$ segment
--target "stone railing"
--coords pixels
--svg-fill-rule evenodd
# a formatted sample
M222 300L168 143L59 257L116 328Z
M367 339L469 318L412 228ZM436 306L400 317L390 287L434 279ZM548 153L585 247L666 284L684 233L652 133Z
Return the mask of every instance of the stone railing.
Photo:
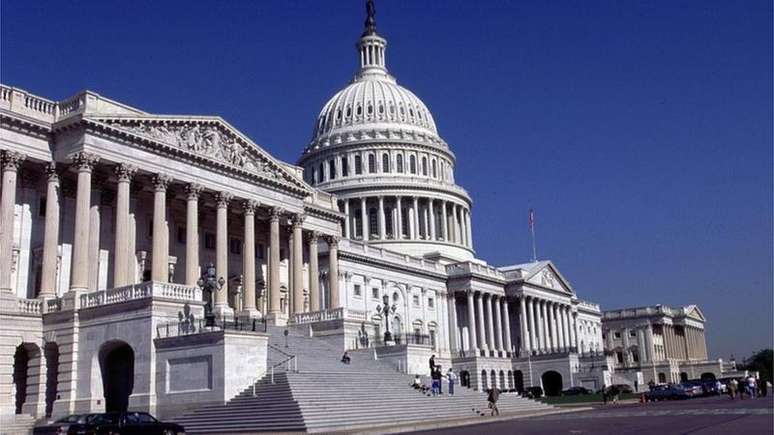
M314 323L323 321L349 319L347 320L366 321L366 314L364 311L348 309L343 307L335 309L301 313L296 313L292 316L291 320L295 325Z
M351 240L342 240L339 245L340 250L345 250L349 252L366 254L373 257L373 256L399 264L439 272L444 271L443 266L436 262L419 257L413 257L409 255L402 254L379 247L375 247L363 242Z
M14 295L2 295L0 298L0 312L9 314L26 315L41 315L42 302L38 299L19 298Z
M474 273L477 274L492 277L498 279L505 280L505 275L499 270L492 266L475 262L462 262L447 265L446 270L449 275L462 275Z
M186 286L181 284L154 282L143 282L145 283L136 284L88 293L80 296L80 308L86 308L117 303L126 302L132 300L154 297L183 301L198 301L202 300L200 288Z
M364 188L385 185L392 185L396 184L407 185L418 185L433 188L442 191L452 192L464 198L470 198L468 192L463 188L450 181L443 181L427 176L414 176L397 173L372 175L368 174L337 178L320 183L314 186L321 189L332 190L343 188ZM431 193L429 197L433 197Z
M588 311L592 311L596 313L600 313L600 306L601 305L582 300L578 300L578 307L581 308L585 309Z
M672 316L679 315L681 310L671 308L667 306L657 305L658 306L632 308L616 310L612 310L603 312L603 318L610 320L655 315L659 314Z

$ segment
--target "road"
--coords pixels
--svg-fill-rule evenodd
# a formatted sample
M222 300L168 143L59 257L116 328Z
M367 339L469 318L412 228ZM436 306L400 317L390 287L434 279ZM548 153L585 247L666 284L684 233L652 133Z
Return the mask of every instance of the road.
M597 407L593 410L506 421L478 424L470 426L415 432L415 434L449 434L453 435L472 434L594 434L656 434L661 435L684 434L743 434L747 435L760 434L774 434L774 401L771 395L765 398L741 400L731 400L726 396L677 401L671 401L643 404L626 404Z

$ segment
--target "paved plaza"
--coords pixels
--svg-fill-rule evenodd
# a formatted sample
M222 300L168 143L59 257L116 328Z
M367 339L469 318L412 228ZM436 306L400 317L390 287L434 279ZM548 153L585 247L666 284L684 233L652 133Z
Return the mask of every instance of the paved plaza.
M774 434L774 402L771 396L753 400L730 400L724 396L681 401L661 402L647 405L631 404L602 407L597 407L593 410L508 421L502 421L455 428L450 428L414 433L419 434L468 434L472 433L505 434L653 434L665 435L678 434Z

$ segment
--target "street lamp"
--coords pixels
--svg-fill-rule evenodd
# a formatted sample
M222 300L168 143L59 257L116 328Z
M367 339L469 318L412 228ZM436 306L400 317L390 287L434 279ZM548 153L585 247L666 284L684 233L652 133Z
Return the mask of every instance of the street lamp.
M205 321L205 326L210 327L215 326L215 316L212 309L213 292L219 290L225 285L225 280L222 276L217 280L217 272L215 267L211 262L207 267L204 274L197 280L197 284L201 289L205 302L204 311Z
M389 315L395 313L398 307L394 304L389 306L389 296L385 294L382 299L383 304L376 307L377 313L384 315L385 321L385 327L384 340L385 344L390 341L392 341L392 337L389 328Z

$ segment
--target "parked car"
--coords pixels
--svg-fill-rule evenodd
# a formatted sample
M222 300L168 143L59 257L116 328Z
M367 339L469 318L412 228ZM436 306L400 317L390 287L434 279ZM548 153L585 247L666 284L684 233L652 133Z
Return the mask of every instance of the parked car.
M539 386L533 386L535 387L530 387L525 390L525 396L532 399L535 399L543 397L543 391L541 387Z
M615 385L611 385L611 387L616 387L621 394L629 394L634 392L633 388L629 385L625 384L613 384Z
M651 390L645 392L645 400L650 401L670 400L685 399L691 397L683 386L676 384L671 384L663 385L655 385Z
M686 391L686 394L690 397L700 397L704 395L704 388L701 383L691 382L684 382L679 385Z
M33 435L66 435L86 434L90 426L90 422L96 414L73 414L56 420L48 424L36 427L33 430Z
M129 434L156 435L183 435L185 432L183 426L173 423L167 423L161 422L148 413L130 411L120 413L116 412L100 414L96 415L91 421L91 429L93 433L98 435L117 434L125 435Z
M562 395L568 396L581 395L592 394L592 391L584 387L580 386L575 386L577 387L572 387L562 391Z

